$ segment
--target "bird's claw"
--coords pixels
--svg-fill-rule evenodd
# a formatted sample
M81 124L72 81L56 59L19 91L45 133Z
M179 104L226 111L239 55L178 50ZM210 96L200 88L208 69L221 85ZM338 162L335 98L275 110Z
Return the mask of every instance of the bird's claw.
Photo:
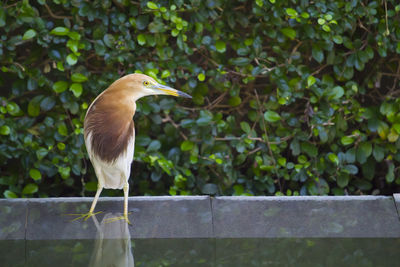
M102 213L102 211L98 211L100 212L94 212L96 213L90 212L83 214L66 214L64 215L74 216L78 216L77 218L70 220L72 221L70 222L75 221L82 219L85 221L89 219L91 217L96 215L100 213Z
M129 219L128 216L129 213L125 215L111 218L108 218L104 220L106 222L104 223L109 223L121 220L125 220L129 225L133 225L132 224Z

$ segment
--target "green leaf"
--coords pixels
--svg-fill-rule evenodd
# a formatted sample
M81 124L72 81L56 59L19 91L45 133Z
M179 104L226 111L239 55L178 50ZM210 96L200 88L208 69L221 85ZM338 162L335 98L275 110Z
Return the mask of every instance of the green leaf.
M81 39L81 35L77 32L70 32L69 31L68 36L71 40L79 41Z
M400 134L400 123L396 123L392 125L392 128L397 132L395 133Z
M103 40L106 46L112 48L114 46L115 40L114 36L110 34L105 34L103 38Z
M153 140L153 142L152 140L147 148L147 150L148 152L157 151L161 148L161 144L160 141L156 140Z
M42 96L39 97L41 98L38 98L36 97L31 100L28 105L28 114L33 117L37 117L40 113L40 107L39 100L41 100Z
M216 49L219 53L222 53L226 51L226 43L220 40L218 40L215 45Z
M39 180L43 177L42 176L39 170L35 169L36 168L31 168L29 172L30 177L34 180L37 181L35 180Z
M238 184L233 186L234 192L234 194L232 195L237 196L243 195L244 191L244 189L243 185Z
M354 142L354 138L351 136L343 136L341 139L341 143L344 145L349 145L353 143Z
M50 33L50 34L59 36L63 36L68 35L69 31L69 29L65 27L57 27L53 29Z
M380 146L376 145L375 146L374 144L373 155L377 162L381 162L383 159L385 154L384 153L384 148Z
M293 28L289 28L288 27L281 29L281 31L284 35L293 40L295 37L296 39L296 35L297 35L295 30Z
M328 140L329 139L328 134L325 129L321 128L323 129L319 129L318 131L319 137L322 143L326 143Z
M339 187L343 188L347 186L349 182L349 175L346 173L343 172L339 173L339 174L337 178L337 183L339 186Z
M329 26L329 25L326 24L322 26L322 29L326 32L330 32L331 30Z
M339 159L337 155L333 153L329 153L328 156L329 160L337 165L339 165Z
M322 63L322 62L324 59L324 54L322 50L319 46L315 45L313 45L312 48L312 56L318 63Z
M61 151L65 150L66 146L65 144L60 142L60 143L57 144L57 148Z
M309 13L305 12L302 12L301 15L302 18L308 19L310 17Z
M277 161L280 166L285 167L286 166L286 162L287 162L286 158L282 157L279 157Z
M346 162L350 163L354 163L356 159L356 152L355 148L350 148L352 149L347 150L345 154L345 156Z
M293 155L295 156L299 155L301 151L300 149L300 145L297 139L295 139L291 142L290 147L291 150Z
M390 183L392 183L393 182L395 178L394 169L395 166L394 166L393 162L390 162L388 166L388 171L385 177L387 182Z
M314 76L310 75L309 77L308 75L307 82L307 88L311 87L314 83L315 85L316 80Z
M366 162L367 158L371 155L372 151L372 144L368 142L363 142L365 143L361 143L357 148L356 155L358 163L359 162L362 164Z
M143 34L139 34L137 37L137 38L139 45L143 46L146 42L146 39L144 35Z
M6 14L5 10L1 5L0 10L0 27L4 27L6 24Z
M163 79L168 77L172 75L171 74L169 70L164 70L161 75L162 80Z
M180 147L182 151L189 151L193 149L195 145L192 141L188 140L184 140L186 141L182 142Z
M43 148L38 148L40 149L36 150L36 155L38 159L39 160L43 159L48 153L48 150L42 147Z
M296 17L298 15L297 11L291 8L286 8L286 14L292 17Z
M240 105L242 101L240 97L238 96L233 96L235 97L231 97L228 101L228 104L233 107L238 106Z
M65 167L59 166L58 169L58 171L62 178L62 179L66 180L65 179L69 178L70 174L70 172L71 168L69 167Z
M276 122L280 120L281 118L279 114L274 111L269 110L264 113L264 118L269 122Z
M365 143L361 143L361 145L359 147L368 158L371 155L372 151L372 144L369 142L363 142Z
M79 48L79 42L77 40L73 40L72 39L68 40L67 45L66 45L72 52L77 53Z
M62 62L60 61L58 62L57 62L56 66L58 70L62 71L63 72L65 70Z
M35 184L32 183L28 184L23 188L22 193L23 195L32 194L36 193L38 190L38 186Z
M328 90L328 95L329 99L340 99L344 94L344 90L341 86L337 86L333 88L329 91Z
M27 40L31 39L36 36L37 33L36 32L34 29L30 29L28 30L24 33L24 34L22 38L22 40Z
M154 10L158 9L158 7L156 3L150 1L148 2L147 3L147 7Z
M393 143L397 141L399 137L399 133L398 135L397 132L393 129L392 128L387 136L388 141Z
M66 124L63 122L59 124L58 129L58 133L63 136L68 136L68 130Z
M55 92L58 93L64 92L68 87L68 82L64 81L58 81L52 85L54 86L52 87Z
M71 79L73 82L80 83L87 81L89 79L86 76L80 73L74 73L71 77Z
M350 174L355 175L358 173L358 169L357 166L350 164L349 165L345 165L344 168L344 170Z
M250 125L246 122L244 121L242 122L240 122L240 126L243 131L248 134L250 133L251 129Z
M311 157L316 157L318 154L318 148L314 145L308 142L302 142L301 144L301 148L302 152L304 152Z
M29 91L33 91L33 90L37 89L37 83L35 79L31 78L29 78L27 83L27 87Z
M387 102L383 102L381 105L379 111L380 109L381 114L382 114L388 117L395 113L397 111L396 106L392 103Z
M0 127L0 134L3 135L9 135L10 133L10 127L6 125L4 125Z
M78 98L80 97L83 91L83 88L81 83L74 83L70 86L69 90L72 91L75 97Z
M78 60L78 57L74 54L68 54L67 58L66 59L67 63L71 66L76 64Z
M386 139L389 132L389 127L385 122L381 121L379 121L377 131L379 135L382 139Z
M202 114L202 112L200 113L201 117L200 118L196 120L196 124L199 126L209 126L209 125L212 120L212 115L204 112Z
M341 36L339 35L334 35L332 38L335 43L338 44L342 44L343 42L343 40Z
M205 75L203 73L199 73L197 77L200 82L201 80L201 82L205 80Z
M42 100L40 104L40 108L44 111L48 111L52 109L55 106L56 102L54 98L50 96L46 97Z
M9 190L5 190L3 194L5 198L18 198L17 194L16 194L13 192Z

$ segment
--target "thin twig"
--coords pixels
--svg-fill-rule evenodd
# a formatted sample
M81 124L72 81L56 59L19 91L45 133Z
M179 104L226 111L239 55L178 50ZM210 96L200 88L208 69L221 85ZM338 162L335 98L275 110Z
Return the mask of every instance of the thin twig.
M266 125L264 117L262 113L260 100L258 95L257 90L254 89L255 94L258 106L259 107L258 111L260 118L261 116L263 128L265 136L265 140L269 151L270 156L272 159L273 167L275 174L277 178L278 183L280 190L280 192L282 192L282 188L281 183L276 170L276 161L271 148L268 135L266 128Z
M388 1L384 0L385 11L385 15L386 29L386 35L389 35L390 33L388 26L388 19L387 6L387 2Z
M56 19L72 19L72 17L70 16L61 16L54 14L46 3L44 5L51 17L55 18Z
M170 118L169 114L166 114L166 116L163 120L162 118L162 122L170 122L178 131L183 138L184 140L188 140L188 138L184 133L179 130L180 126L173 121L171 117Z
M273 141L268 142L265 140L259 137L251 137L247 136L246 138L250 140L257 141L268 144L275 144L273 145L281 144L291 139L294 136L288 136L281 138L280 137L280 141ZM244 139L244 137L239 137L233 136L231 137L214 137L214 140L217 141L227 141L240 140Z
M400 73L400 62L398 62L398 65L395 78L393 82L392 88L390 89L389 94L391 94L394 90L396 87L396 85L398 81Z
M288 64L291 64L292 60L292 55L295 53L302 43L302 41L299 41L297 45L292 49L291 54L291 55L288 60Z
M326 65L323 65L318 69L312 73L311 72L311 76L313 76L317 74L322 71L322 70L328 66L328 64L324 64Z
M258 147L256 148L251 151L247 153L247 157L248 156L257 152L262 149L260 148L262 147Z

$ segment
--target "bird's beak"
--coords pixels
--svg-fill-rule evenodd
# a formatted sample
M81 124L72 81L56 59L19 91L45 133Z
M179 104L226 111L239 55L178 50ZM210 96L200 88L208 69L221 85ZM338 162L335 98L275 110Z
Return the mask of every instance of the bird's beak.
M165 94L169 95L178 96L186 98L191 98L193 97L185 93L167 86L161 85L162 84L157 84L153 86L153 89L159 90L163 92Z

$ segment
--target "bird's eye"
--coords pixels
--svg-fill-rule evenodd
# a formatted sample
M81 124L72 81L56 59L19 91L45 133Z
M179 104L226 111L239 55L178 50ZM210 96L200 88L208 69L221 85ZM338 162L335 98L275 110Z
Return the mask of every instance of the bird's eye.
M146 86L149 86L151 84L147 81L145 81L142 83Z

